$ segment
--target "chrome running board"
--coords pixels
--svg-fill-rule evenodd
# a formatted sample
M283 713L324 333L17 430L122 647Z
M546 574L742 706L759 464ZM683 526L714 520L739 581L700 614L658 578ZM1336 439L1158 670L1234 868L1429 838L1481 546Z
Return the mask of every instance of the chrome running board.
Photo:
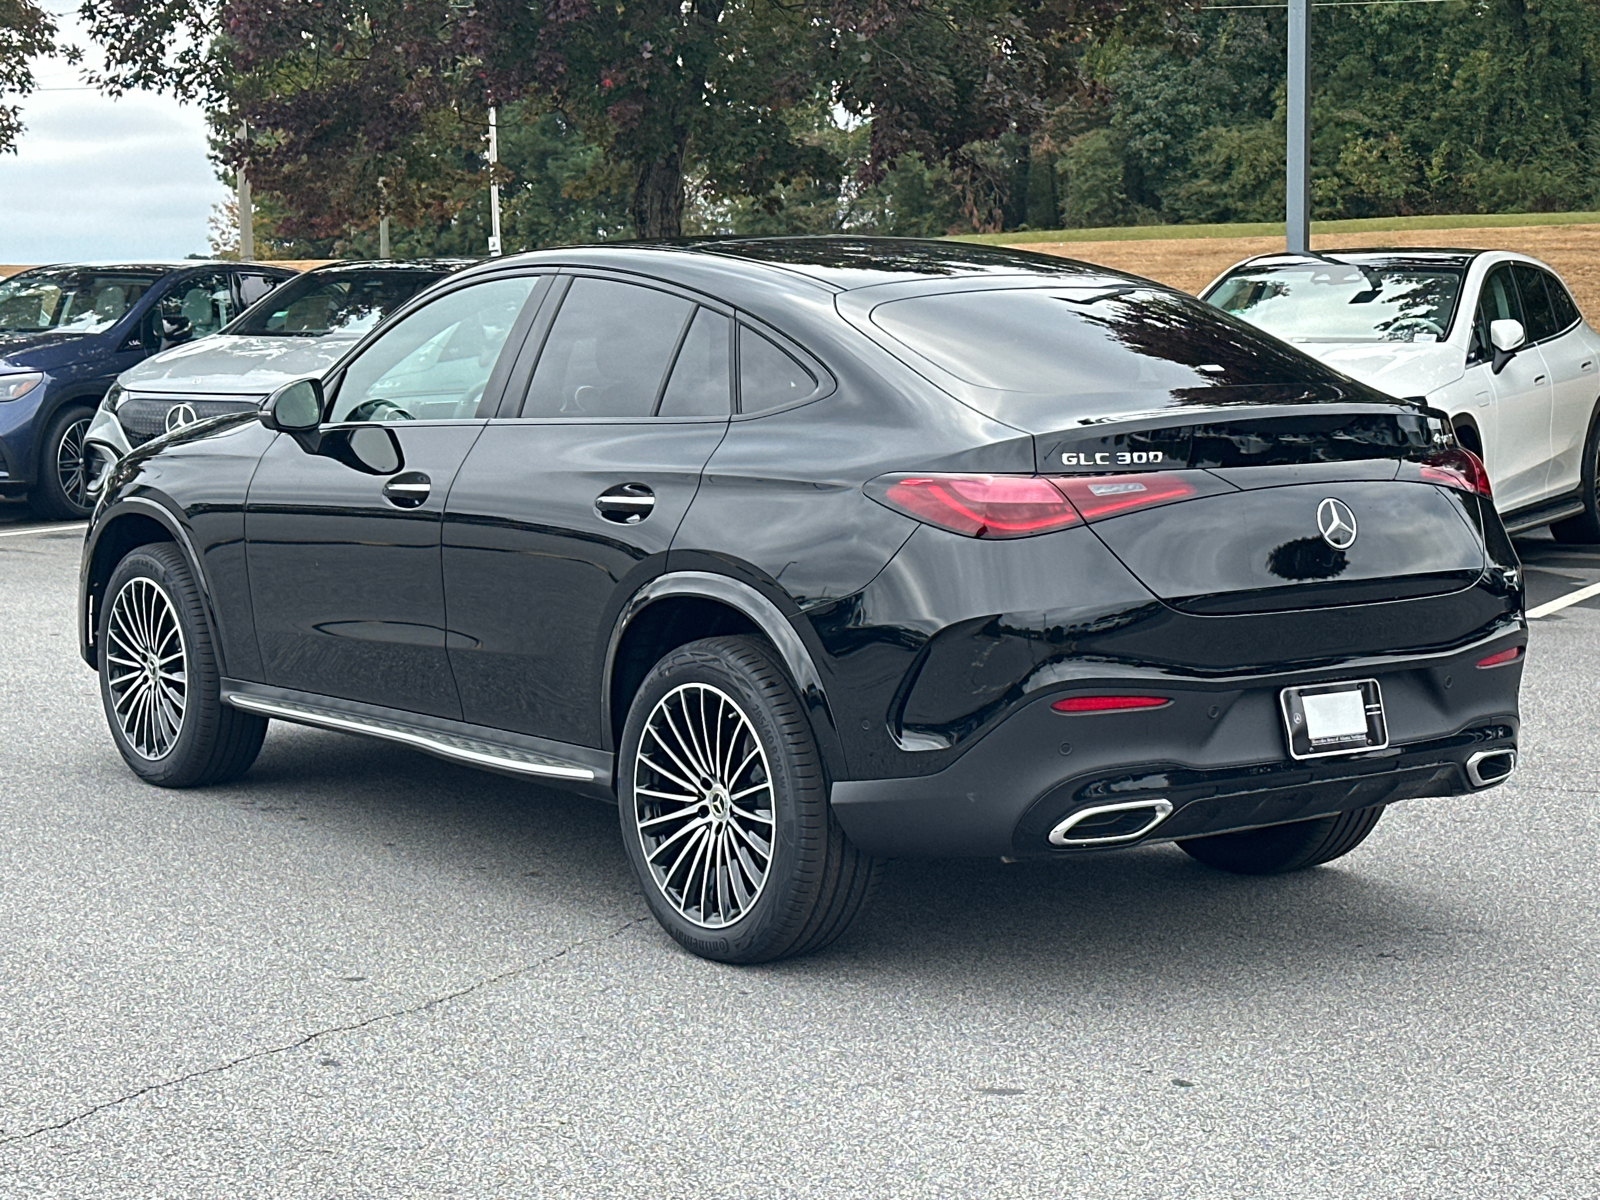
M426 728L362 712L276 695L271 696L224 686L221 699L230 706L286 721L399 742L448 759L522 775L592 784L598 779L597 769L546 753L441 729Z

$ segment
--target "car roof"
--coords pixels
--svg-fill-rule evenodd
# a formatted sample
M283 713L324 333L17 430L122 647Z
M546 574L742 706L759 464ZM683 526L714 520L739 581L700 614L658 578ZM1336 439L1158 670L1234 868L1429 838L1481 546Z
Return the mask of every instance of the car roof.
M304 273L320 275L357 273L370 274L391 271L398 272L409 272L428 271L442 275L477 264L484 260L468 257L453 258L350 260L325 264L311 269Z
M533 252L485 262L480 269L492 269L497 264L610 266L644 272L672 264L682 269L719 266L722 271L750 277L801 279L832 292L921 279L1021 276L1131 281L1168 291L1161 285L1110 269L1060 257L1006 248L937 240L839 236L824 237L716 238L607 243Z
M114 272L174 273L193 269L227 267L273 270L292 275L299 273L292 268L282 267L275 264L211 259L187 259L179 260L94 261L80 262L62 262L42 265L28 270L84 270Z
M1331 250L1310 255L1286 252L1255 256L1242 262L1237 266L1291 266L1326 262L1330 259L1355 265L1374 265L1380 262L1386 265L1444 266L1464 268L1477 258L1491 252L1473 249L1447 248L1382 247L1341 250Z

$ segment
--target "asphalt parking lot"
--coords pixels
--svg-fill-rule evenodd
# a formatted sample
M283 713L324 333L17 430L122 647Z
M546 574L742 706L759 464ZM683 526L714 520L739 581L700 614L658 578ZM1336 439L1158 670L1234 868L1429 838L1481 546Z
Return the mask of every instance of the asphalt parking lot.
M1591 1198L1600 1193L1600 889L1595 886L1600 823L1600 595L1535 619L1524 693L1523 765L1510 785L1476 797L1396 805L1361 849L1327 869L1265 881L1214 874L1167 846L1052 865L894 863L877 906L846 941L812 959L737 969L689 958L656 929L634 887L609 808L373 742L275 724L256 768L237 786L165 792L135 782L106 735L93 676L76 658L74 609L80 528L37 529L16 505L0 512L0 1195L26 1197L654 1197L899 1196ZM1600 550L1570 550L1541 537L1521 540L1535 611L1600 582Z

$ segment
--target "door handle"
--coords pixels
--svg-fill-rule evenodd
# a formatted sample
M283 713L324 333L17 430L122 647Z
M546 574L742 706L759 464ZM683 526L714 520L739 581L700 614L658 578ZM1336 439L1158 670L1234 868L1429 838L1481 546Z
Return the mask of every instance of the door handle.
M408 472L397 476L387 482L382 489L384 497L394 506L404 508L416 508L423 504L429 497L431 490L431 481L428 476L419 472Z
M1587 371L1593 369L1594 365L1594 360L1587 360L1581 363L1580 370Z
M1542 374L1535 377L1533 382L1536 384L1540 384L1546 381L1546 376Z
M617 523L636 524L649 515L655 503L655 496L648 486L638 483L626 483L612 487L597 497L594 503L597 511L603 518Z

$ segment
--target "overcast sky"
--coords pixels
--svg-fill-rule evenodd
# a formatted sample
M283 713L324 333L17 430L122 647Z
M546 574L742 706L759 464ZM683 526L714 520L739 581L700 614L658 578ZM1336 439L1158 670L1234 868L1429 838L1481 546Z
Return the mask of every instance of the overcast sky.
M0 154L0 264L33 264L59 261L181 257L207 251L207 221L213 206L228 196L208 159L203 113L166 97L139 93L114 101L93 90L82 90L79 71L55 59L34 65L42 89L21 102L25 129L15 154ZM64 19L64 35L86 45L87 39Z

